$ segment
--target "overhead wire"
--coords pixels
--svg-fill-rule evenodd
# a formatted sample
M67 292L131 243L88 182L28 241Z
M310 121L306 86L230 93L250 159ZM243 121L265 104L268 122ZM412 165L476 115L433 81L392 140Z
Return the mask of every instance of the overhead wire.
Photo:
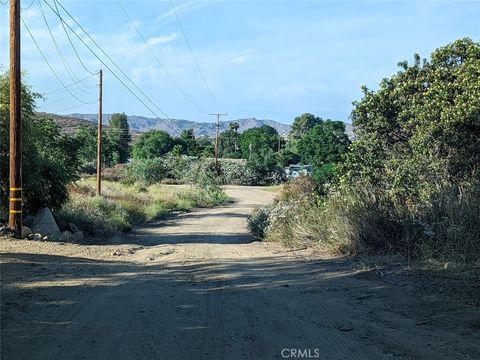
M63 97L59 99L39 105L40 107L44 107L52 105L62 101L70 99L71 96L66 96L68 97ZM88 92L88 93L92 93L92 92L93 89Z
M86 67L86 66L79 55L71 39L69 34L65 27L64 23L61 20L60 22L61 24L64 32L76 56L83 68L89 73L93 75L99 74L97 73L99 72L93 72ZM55 8L57 11L58 13L58 7L56 1L54 0L54 4Z
M39 46L33 35L30 30L23 18L21 16L21 20L29 35L37 48L43 59L53 74L65 90L80 103L86 104L88 103L84 101L79 98L70 91L65 85L58 75L54 70L46 58L43 52Z
M59 1L55 0L63 10L74 22L83 32L88 38L101 52L120 72L125 78L130 83L144 96L146 100L150 103L162 114L169 120L171 120L168 115L153 102L128 76L116 63L91 36L76 20L65 8ZM77 37L92 53L114 76L120 83L148 109L151 113L168 126L173 129L170 124L166 122L142 100L141 100L139 96L132 91L125 83L96 53L72 28L63 18L61 14L53 9L51 5L45 0L44 1L50 8L59 18Z
M73 82L73 83L65 85L64 87L58 88L51 91L42 93L43 96L51 94L57 92L65 90L65 87L69 87L74 85L79 82ZM80 81L84 81L97 74L93 74L79 80ZM97 85L92 85L92 87L95 86Z
M71 80L75 82L77 88L82 89L77 85L79 84L83 85L83 84L74 73L68 64L57 42L54 37L49 24L46 17L40 0L37 0L38 5L40 12L48 31L57 52L65 69Z
M206 79L201 70L198 62L187 37L182 24L179 17L173 2L173 0L170 0L170 2L173 12L175 15L177 22L182 33L188 48L196 66L199 73L202 79L204 84L210 95L210 96L217 107L219 108L222 113L223 111L222 107L219 104L211 89L206 80Z
M54 113L58 113L66 111L72 109L77 108L82 106L87 105L93 104L97 102L97 100L93 100L95 101L88 102L84 104L78 104L73 106L58 110L51 112Z
M208 112L195 102L181 87L164 66L159 59L145 38L139 30L135 25L132 19L121 2L120 0L116 0L119 6L135 31L142 40L144 44L166 75L175 86L180 93L195 107L201 112L205 114Z
M32 0L30 4L31 5L29 5L25 8L21 7L22 12L23 11L27 10L31 8L35 1L36 0ZM7 3L6 1L5 5Z

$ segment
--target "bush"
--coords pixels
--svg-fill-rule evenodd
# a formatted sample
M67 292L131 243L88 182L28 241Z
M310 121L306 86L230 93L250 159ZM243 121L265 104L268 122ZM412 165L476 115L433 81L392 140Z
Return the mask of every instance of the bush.
M327 197L319 196L312 192L313 185L311 179L301 178L284 185L272 208L266 213L252 215L250 229L255 236L289 245L321 245L326 246L336 253L352 254L401 254L409 258L425 259L452 260L463 262L472 262L480 259L480 185L476 183L466 185L461 188L453 186L439 186L438 192L427 201L414 204L396 197L380 189L359 184L354 188L347 187L331 191ZM267 214L268 219L262 219Z
M157 183L160 183L163 178L166 177L167 171L163 159L159 158L153 159L137 159L133 160L123 167L123 175L124 177L122 181L128 184L140 183L145 185L149 185Z
M77 173L78 162L76 151L78 144L75 140L61 133L59 128L49 119L40 119L34 114L35 108L35 101L42 96L33 92L28 85L22 82L21 93L23 141L23 184L24 215L35 212L43 207L59 208L68 200L67 185L78 178ZM9 97L9 82L8 73L0 74L0 206L5 213L8 203L8 163L9 151L8 147Z
M57 215L61 220L73 223L88 235L99 236L111 234L117 231L126 231L130 230L132 225L131 220L131 215L127 209L118 204L113 201L103 197L93 196L95 197L75 197L62 208Z
M147 159L132 159L125 167L122 175L122 181L127 184L132 184L136 182L148 185L164 181L168 183L193 184L199 184L203 182L210 184L214 182L218 185L261 185L278 184L284 182L286 178L283 169L276 167L272 170L266 173L257 171L245 161L219 159L219 176L214 166L214 159L181 155L170 153L161 158ZM104 171L110 173L109 168Z
M270 208L267 207L260 208L254 209L247 219L248 228L251 233L253 238L258 240L262 240L265 238L265 234L269 223Z

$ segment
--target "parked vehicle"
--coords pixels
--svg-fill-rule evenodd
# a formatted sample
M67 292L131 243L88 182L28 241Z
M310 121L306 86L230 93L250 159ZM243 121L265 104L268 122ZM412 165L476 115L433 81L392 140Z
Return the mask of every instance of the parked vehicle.
M296 178L300 176L310 176L312 173L312 166L310 165L302 165L296 164L298 165L291 165L285 168L285 172L288 179L292 179Z

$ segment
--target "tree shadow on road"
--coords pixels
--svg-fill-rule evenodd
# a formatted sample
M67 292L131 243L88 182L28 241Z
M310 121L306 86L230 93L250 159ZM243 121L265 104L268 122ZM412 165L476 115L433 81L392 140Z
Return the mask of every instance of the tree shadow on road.
M386 282L370 269L362 269L349 259L337 258L318 261L300 261L279 256L235 261L219 259L201 263L160 263L148 264L93 260L85 258L23 253L6 253L1 256L2 292L1 324L2 352L5 359L59 359L68 358L109 359L170 359L279 358L279 352L286 347L320 347L325 353L350 358L389 358L394 353L410 358L432 359L456 354L459 350L474 358L480 355L480 349L475 344L475 325L480 323L479 313L466 314L457 304L433 297L418 297L415 286L409 283L405 285ZM455 347L444 347L455 339Z

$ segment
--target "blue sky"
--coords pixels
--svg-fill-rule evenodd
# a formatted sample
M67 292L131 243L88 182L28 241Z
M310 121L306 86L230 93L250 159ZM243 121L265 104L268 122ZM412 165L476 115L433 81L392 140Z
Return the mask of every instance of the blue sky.
M375 88L381 79L396 72L398 61L412 59L415 52L426 58L436 48L459 38L468 36L478 41L480 37L480 1L226 1L173 1L203 75L219 106L212 99L196 67L171 7L170 1L121 1L134 23L129 22L116 0L102 1L62 1L64 6L150 99L171 118L212 121L209 112L227 111L230 119L246 117L267 118L290 124L294 117L307 111L322 117L347 121L354 101L361 97L360 86ZM77 60L58 20L44 2L43 8L54 37L72 71L66 70L49 34L36 0L22 0L22 15L51 65L64 84L70 84L89 75ZM104 113L121 112L152 117L152 113L123 87L72 34L75 47L90 70L104 69ZM93 113L97 112L97 78L92 76L80 84L68 87L76 97L87 104L81 103L64 90L48 94L46 100L38 102L39 110L66 114L74 112ZM24 27L22 27L22 65L34 90L47 93L62 86L44 62ZM0 65L4 71L8 66L8 5L0 5ZM134 28L139 30L162 65L196 107L178 90L156 61ZM161 115L158 109L150 105L156 114Z

